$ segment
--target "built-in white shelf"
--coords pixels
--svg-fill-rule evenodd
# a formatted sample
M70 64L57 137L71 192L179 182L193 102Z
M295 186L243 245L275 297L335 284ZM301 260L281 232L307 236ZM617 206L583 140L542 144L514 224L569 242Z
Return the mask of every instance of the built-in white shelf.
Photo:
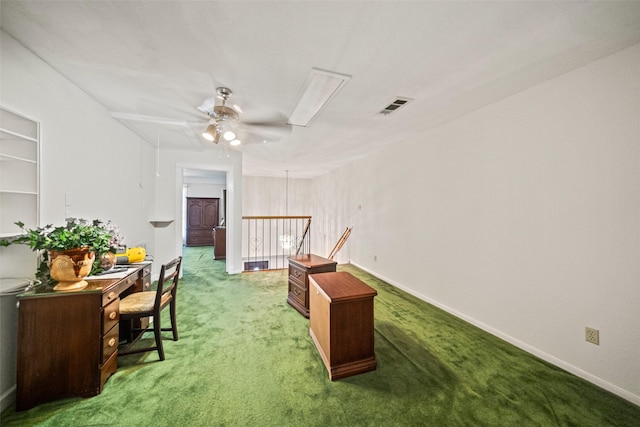
M174 220L172 219L166 219L162 220L158 219L159 220L152 220L148 221L155 227L158 228L162 228L166 227L171 224Z
M39 160L40 156L39 131L39 123L0 106L0 236L9 237L18 235L20 231L14 223L21 220L29 228L36 228L39 224Z
M22 157L15 156L2 153L0 153L0 161L4 162L9 161L13 161L24 162L28 163L37 164L37 161L35 160L30 159Z

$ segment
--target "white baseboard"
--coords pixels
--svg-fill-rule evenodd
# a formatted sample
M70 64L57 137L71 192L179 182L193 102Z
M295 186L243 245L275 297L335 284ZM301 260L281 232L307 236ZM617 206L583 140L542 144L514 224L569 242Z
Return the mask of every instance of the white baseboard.
M541 350L515 338L477 320L447 306L431 299L399 283L398 283L354 262L350 261L349 263L390 284L463 320L541 359L577 376L606 390L636 405L640 406L640 396L634 394L602 379L567 362L542 351Z
M16 385L14 384L13 386L0 395L0 412L4 411L4 410L15 402L16 396Z

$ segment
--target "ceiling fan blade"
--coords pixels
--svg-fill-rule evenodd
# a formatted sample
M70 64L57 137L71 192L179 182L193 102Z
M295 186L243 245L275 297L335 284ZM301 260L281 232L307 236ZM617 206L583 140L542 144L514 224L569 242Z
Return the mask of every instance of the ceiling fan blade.
M292 126L286 123L288 118L283 114L278 112L267 114L266 118L263 114L260 121L256 119L248 121L241 120L239 126L247 132L258 137L260 140L272 142L278 141L289 135L292 131Z
M133 121L158 124L169 126L187 126L187 121L145 115L128 113L118 112L111 112L111 116L116 119L128 121Z
M262 143L269 142L279 142L288 136L291 132L291 127L256 125L239 124L238 128L240 137L244 144L245 141L249 143L256 142Z
M212 113L216 103L216 97L211 97L206 99L205 99L201 105L197 107L196 108L203 113L207 114Z

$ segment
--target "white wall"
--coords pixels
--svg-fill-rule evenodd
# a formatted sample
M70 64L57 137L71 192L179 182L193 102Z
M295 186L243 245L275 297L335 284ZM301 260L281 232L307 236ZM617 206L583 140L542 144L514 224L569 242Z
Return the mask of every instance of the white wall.
M385 149L313 181L311 192L319 203L314 206L314 226L325 232L353 224L348 255L353 262L385 279L635 403L640 402L640 44L436 128L420 138ZM585 342L584 326L600 329L600 346Z
M273 177L244 176L243 179L244 188L243 193L243 215L248 216L303 216L310 215L310 205L312 201L309 195L311 180L307 179L297 179L291 176L287 180L286 177L281 178Z
M223 194L226 184L186 184L187 188L187 197L214 198L218 198L222 200Z
M149 146L111 118L107 110L5 33L0 31L0 105L39 121L41 125L40 224L63 224L66 215L89 219L111 220L119 226L129 245L144 243L153 248L154 242L153 227L148 223L150 209L154 204L153 152ZM20 247L0 248L0 263L15 263L23 267L11 273L33 278L36 267L31 254ZM16 349L4 346L0 351L0 368L2 377L15 376L15 367L10 356ZM2 409L14 399L12 389L0 390ZM11 326L3 324L1 334L15 333ZM71 195L71 206L65 205L65 192ZM23 253L16 259L16 251Z
M5 33L1 33L2 63L0 102L9 108L41 122L41 180L40 219L41 225L64 223L66 214L73 217L110 219L120 227L130 245L142 242L148 243L153 236L147 213L154 204L153 171L153 149L138 137L112 119L107 110ZM65 193L71 195L71 206L65 206Z

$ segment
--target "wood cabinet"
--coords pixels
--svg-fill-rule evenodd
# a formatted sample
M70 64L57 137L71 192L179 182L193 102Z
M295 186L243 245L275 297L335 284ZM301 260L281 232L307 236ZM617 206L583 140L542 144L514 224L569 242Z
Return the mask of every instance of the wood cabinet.
M136 290L135 286L144 276L145 268L135 267L128 270L126 276L112 279L87 280L88 286L82 290L74 292L57 292L52 289L55 283L38 286L18 296L18 325L16 407L18 411L25 410L45 402L63 398L80 396L85 397L96 395L101 392L106 381L117 369L117 351L119 340L119 308L120 296Z
M226 259L226 227L217 227L213 229L212 233L214 241L214 259Z
M332 381L342 378L374 370L377 366L374 348L374 309L373 300L378 292L347 272L330 272L310 275L310 334L319 352Z
M337 262L312 254L305 255L298 255L289 257L288 292L287 302L303 316L309 319L309 298L308 294L309 284L309 274L328 272L335 272L336 268Z
M186 246L212 246L213 242L212 229L218 225L219 211L219 198L200 198L188 197L187 202Z

